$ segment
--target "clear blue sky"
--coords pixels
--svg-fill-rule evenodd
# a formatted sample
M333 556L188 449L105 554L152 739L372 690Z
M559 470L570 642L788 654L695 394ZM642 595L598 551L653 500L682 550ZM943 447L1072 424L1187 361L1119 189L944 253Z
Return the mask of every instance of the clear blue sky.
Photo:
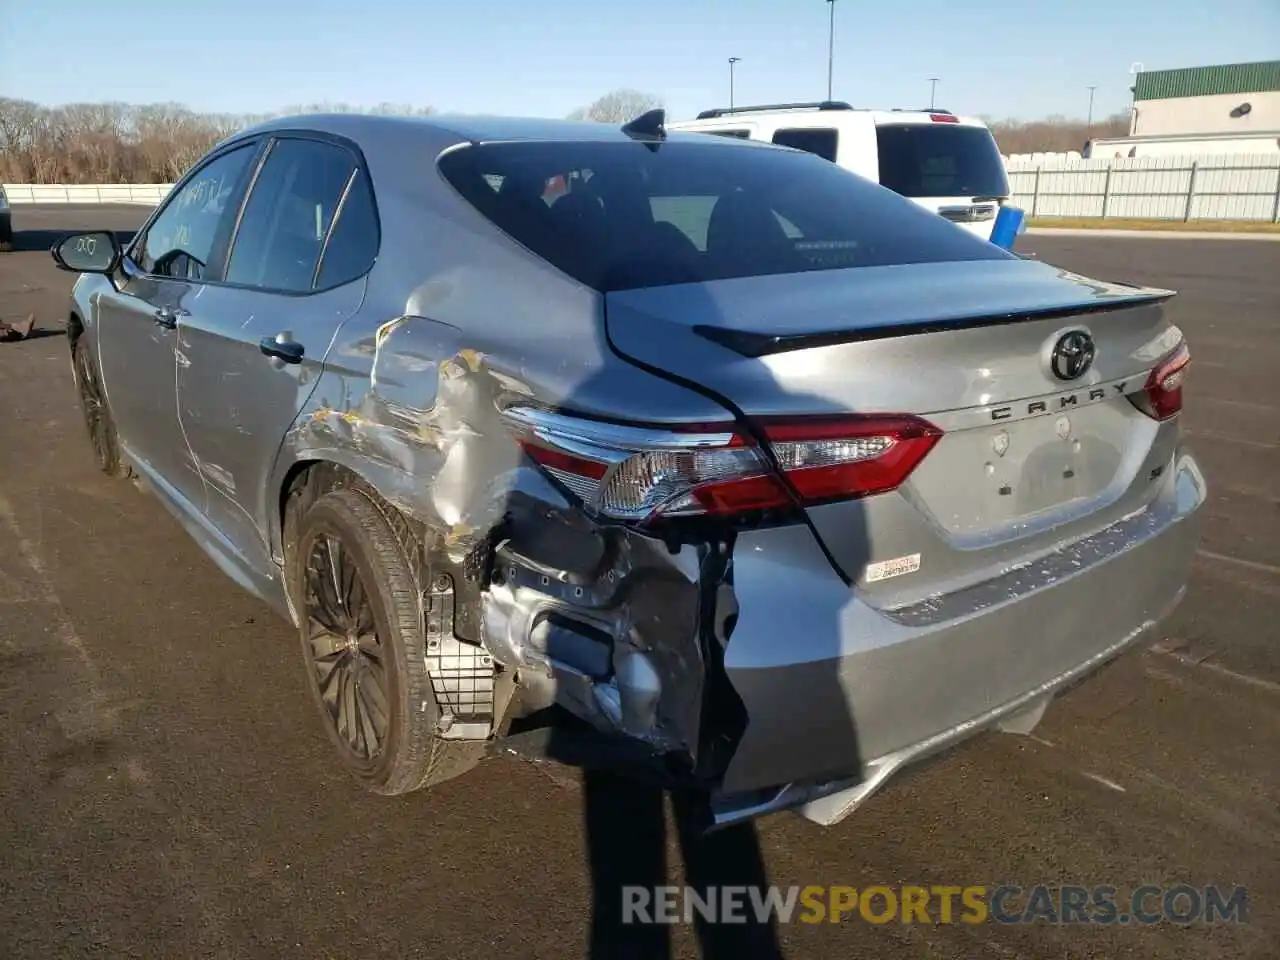
M0 94L52 104L75 101L182 102L199 110L263 112L314 102L429 104L444 112L560 116L613 88L628 86L658 94L676 118L727 101L728 56L739 56L736 87L738 103L820 98L826 94L828 6L823 0L421 0L205 0L191 4L90 2L86 0L0 0ZM874 0L836 0L835 95L859 105L908 106L927 104L930 76L939 76L938 104L959 112L1033 118L1053 113L1084 116L1090 84L1097 84L1095 117L1128 107L1129 65L1138 60L1151 69L1269 59L1280 56L1280 0Z

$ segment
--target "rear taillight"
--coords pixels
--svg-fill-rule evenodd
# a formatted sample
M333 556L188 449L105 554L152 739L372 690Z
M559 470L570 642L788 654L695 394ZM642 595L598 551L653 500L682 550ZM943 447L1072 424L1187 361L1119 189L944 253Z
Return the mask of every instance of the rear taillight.
M596 512L617 519L641 521L662 517L725 516L864 496L890 491L902 483L937 441L941 432L925 421L909 416L871 416L807 418L763 421L761 425L778 468L751 436L730 425L654 429L604 423L522 406L508 409L505 416L528 455Z
M1183 387L1191 357L1188 345L1184 341L1152 371L1142 392L1134 398L1137 406L1149 416L1161 421L1170 419L1181 411L1183 403Z
M931 114L930 118L932 122L951 123L957 123L959 122L958 118L950 114Z

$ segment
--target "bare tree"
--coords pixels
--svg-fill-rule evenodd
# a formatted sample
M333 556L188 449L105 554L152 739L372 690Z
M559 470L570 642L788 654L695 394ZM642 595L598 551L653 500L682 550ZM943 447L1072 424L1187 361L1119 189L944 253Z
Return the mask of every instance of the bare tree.
M43 132L43 117L40 109L36 104L25 101L0 97L0 177L6 180L24 182L34 178L34 152Z
M0 182L54 183L173 182L215 144L238 130L278 114L239 115L198 113L175 102L134 106L116 103L76 104L48 108L28 101L0 97ZM1088 126L1084 121L1055 116L1035 121L1006 120L988 122L1004 154L1080 150L1088 138L1123 136L1128 132L1128 114L1120 113ZM632 89L618 89L573 112L570 118L620 124L662 104L659 97ZM370 108L328 103L291 108L284 113L314 112L425 115L433 112L431 107L383 102Z
M1096 122L1091 127L1083 120L1072 120L1058 115L1035 121L1023 121L1011 119L1002 121L987 121L1003 154L1081 151L1085 143L1092 138L1128 136L1129 118L1127 113L1121 112Z
M133 134L139 156L135 166L135 176L146 176L156 182L173 182L217 142L242 126L241 119L222 116L197 114L178 104L156 104L137 108L134 115Z
M28 101L0 98L0 182L63 183L173 182L213 146L236 131L269 118L274 114L242 115L197 113L179 104L167 103L136 106L116 103L76 104L48 108ZM429 107L384 103L368 108L334 104L294 108L285 112L366 112L382 114L426 115L433 111Z
M630 89L619 89L603 95L588 106L579 108L570 113L567 119L619 124L626 122L648 111L663 106L661 99L654 95Z

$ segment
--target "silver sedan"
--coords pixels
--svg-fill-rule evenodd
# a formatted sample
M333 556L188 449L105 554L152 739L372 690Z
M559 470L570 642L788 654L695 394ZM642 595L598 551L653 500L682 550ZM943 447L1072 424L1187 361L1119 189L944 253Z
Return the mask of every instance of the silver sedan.
M77 273L68 326L77 384L99 467L146 483L225 573L296 625L315 703L341 763L372 791L396 795L461 774L495 747L620 768L696 789L713 824L794 808L820 823L837 822L900 768L986 729L1030 732L1056 693L1137 642L1184 594L1206 485L1178 430L1189 349L1164 312L1172 292L1090 280L1002 250L877 185L808 154L765 144L667 131L657 111L622 126L482 118L292 117L247 130L220 144L186 174L125 249L111 233L75 234L53 248L58 264Z

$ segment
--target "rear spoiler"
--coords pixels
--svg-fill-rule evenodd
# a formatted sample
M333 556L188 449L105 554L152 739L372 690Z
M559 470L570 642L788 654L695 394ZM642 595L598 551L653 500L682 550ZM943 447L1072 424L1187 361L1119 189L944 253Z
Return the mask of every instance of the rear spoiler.
M905 321L846 330L777 335L698 324L692 328L695 334L746 357L755 358L792 351L842 344L1035 321L1095 315L1159 303L1172 298L1176 292L1142 287L1131 284L1119 284L1143 291L1102 302L1093 301L1010 313L983 314L928 321Z

